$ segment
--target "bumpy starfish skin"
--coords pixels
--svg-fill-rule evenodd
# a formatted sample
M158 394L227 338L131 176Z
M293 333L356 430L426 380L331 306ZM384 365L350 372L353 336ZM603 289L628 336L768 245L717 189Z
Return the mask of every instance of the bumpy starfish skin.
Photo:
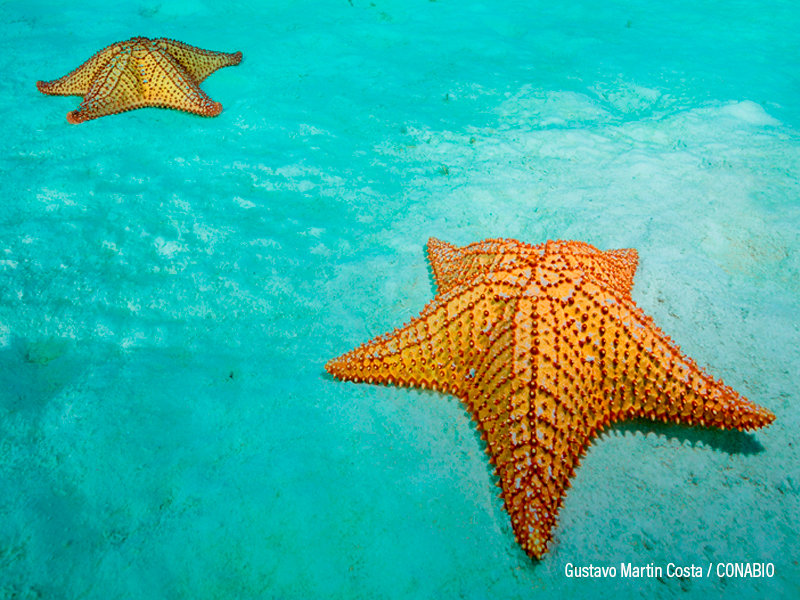
M74 124L104 116L145 107L166 107L211 117L218 115L222 110L222 105L210 99L199 87L200 83L212 73L223 67L240 64L242 52L228 53L208 51L165 38L155 39L137 37L126 41L113 44L100 51L78 68L60 79L48 82L38 81L37 88L43 93L53 95L75 95L85 97L78 110L68 113L67 121Z
M630 294L638 259L635 249L602 252L583 242L558 241L532 246L512 240L487 240L461 248L430 238L428 251L438 291L436 296L412 322L327 363L326 370L339 379L435 389L453 394L464 401L479 426L501 483L502 496L518 542L530 556L540 559L546 552L569 481L592 437L603 427L620 420L641 417L685 424L749 430L770 424L775 416L704 372L635 305Z

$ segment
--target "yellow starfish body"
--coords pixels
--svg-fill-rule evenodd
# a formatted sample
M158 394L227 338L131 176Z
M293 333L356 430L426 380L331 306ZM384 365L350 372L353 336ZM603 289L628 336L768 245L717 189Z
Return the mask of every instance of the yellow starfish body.
M67 121L74 124L104 116L145 107L160 107L171 108L210 117L218 115L222 110L222 105L210 99L199 87L201 82L218 68L240 64L242 57L241 52L227 53L208 51L165 38L155 39L136 37L104 48L75 70L60 79L49 82L37 81L37 88L43 93L53 95L75 95L85 97L78 110L68 113Z
M583 242L558 241L532 246L512 240L487 240L461 248L430 238L428 252L438 290L435 298L408 324L327 363L326 370L339 379L435 389L453 394L464 401L483 434L502 486L502 494L517 540L529 555L538 559L545 554L566 489L582 454L597 431L613 422L639 417L696 425L746 430L771 424L775 416L704 372L635 305L630 294L638 259L635 249L602 252Z

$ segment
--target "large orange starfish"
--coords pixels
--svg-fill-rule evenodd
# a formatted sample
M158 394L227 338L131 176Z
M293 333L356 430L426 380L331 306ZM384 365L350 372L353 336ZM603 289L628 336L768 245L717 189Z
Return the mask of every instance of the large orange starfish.
M530 556L540 559L546 551L566 489L582 454L597 431L613 422L639 417L696 425L749 430L770 424L775 416L704 372L635 305L630 294L639 255L632 249L602 252L585 242L553 241L534 246L511 240L487 240L461 248L430 238L428 251L438 292L417 319L326 364L326 370L339 379L435 389L453 394L464 401L481 431L502 486L502 495L518 542Z
M47 95L83 95L84 99L78 110L67 113L68 122L74 124L104 116L145 107L160 107L171 108L210 117L220 114L223 105L210 99L199 87L200 83L211 74L222 67L240 64L242 52L228 53L208 51L166 38L152 39L137 37L126 41L113 44L100 51L79 67L64 77L50 82L38 81L37 88Z

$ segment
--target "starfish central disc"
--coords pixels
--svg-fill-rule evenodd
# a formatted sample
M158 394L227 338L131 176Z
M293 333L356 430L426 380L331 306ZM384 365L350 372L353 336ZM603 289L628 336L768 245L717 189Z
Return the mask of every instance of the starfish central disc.
M770 424L775 416L704 372L635 305L630 295L639 256L634 249L601 251L583 242L553 241L534 246L511 240L487 240L461 248L430 238L428 252L437 288L436 297L411 322L329 362L324 368L336 378L357 382L383 383L440 390L455 395L465 403L482 432L502 487L502 497L518 542L530 556L540 559L546 552L567 487L582 454L598 430L616 421L641 417L685 424L749 430Z

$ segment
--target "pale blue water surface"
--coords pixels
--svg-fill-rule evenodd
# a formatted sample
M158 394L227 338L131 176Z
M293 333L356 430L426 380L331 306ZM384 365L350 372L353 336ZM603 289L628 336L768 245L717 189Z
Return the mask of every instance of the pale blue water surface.
M0 597L20 599L431 598L784 598L799 597L800 371L800 13L796 0L516 2L401 0L62 2L27 0L0 3L2 147L0 217ZM530 560L517 546L478 435L456 398L422 391L336 382L323 372L324 362L410 319L431 299L434 289L423 249L429 235L462 245L495 236L535 243L558 238L583 240L605 249L634 246L641 254L633 298L698 364L777 416L774 425L750 435L634 422L605 431L591 446L569 490L550 551L540 563ZM245 54L241 64L214 73L202 86L225 110L213 120L168 110L144 109L73 126L64 119L80 98L42 96L34 82L62 77L107 44L137 36L174 38L199 47ZM612 566L629 563L654 566L755 562L775 565L769 578L567 578L566 564Z

